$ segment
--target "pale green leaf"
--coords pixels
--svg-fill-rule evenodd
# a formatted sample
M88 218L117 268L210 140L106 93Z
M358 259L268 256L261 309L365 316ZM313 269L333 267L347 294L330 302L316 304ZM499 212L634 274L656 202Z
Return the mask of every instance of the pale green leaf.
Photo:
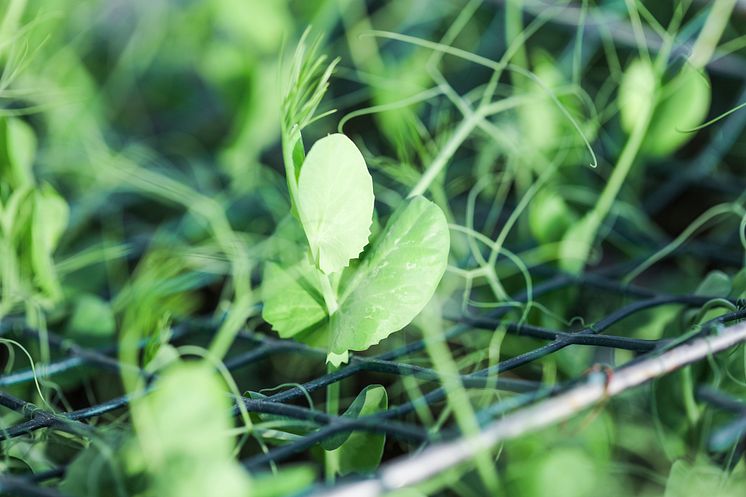
M638 58L632 61L623 74L619 89L618 100L620 119L622 127L627 133L631 133L638 119L642 116L647 114L646 108L655 105L656 76L654 68L649 61Z
M263 300L263 318L284 338L290 337L314 347L327 349L327 361L336 366L348 361L348 350L365 350L410 323L431 298L445 270L449 249L449 235L445 217L439 207L421 196L410 201L392 216L386 228L378 237L359 264L347 268L341 278L338 309L329 319L319 287L319 273L305 259L288 267L272 262L266 263L262 286Z
M37 142L36 137L31 126L21 119L9 117L0 119L0 175L14 188L33 184L32 164L36 153Z
M330 322L330 353L342 354L349 350L363 351L410 323L429 301L434 293L446 268L450 244L448 227L444 214L438 206L423 197L415 197L392 215L385 230L381 233L355 273L343 287L339 311L332 315Z
M559 263L561 268L566 271L575 274L579 273L585 265L595 242L596 231L598 224L592 213L588 213L582 218L570 227L561 239L559 249Z
M322 298L317 288L316 278L318 277L313 268L308 262L302 260L289 268L285 268L273 262L265 264L262 287L263 306L262 316L282 338L289 338L321 322L326 316L326 312Z
M232 403L224 385L211 367L204 363L182 362L167 368L154 385L154 392L140 402L134 404L139 441L142 453L134 453L147 458L146 466L153 479L154 495L188 497L238 497L249 493L250 480L233 458L234 439L230 432L233 426L230 410Z
M54 298L58 298L61 293L52 257L58 242L68 223L69 209L65 200L49 185L44 185L34 193L34 205L31 229L31 261L36 279L39 285L49 295Z
M693 137L694 133L687 131L701 124L707 115L710 103L711 93L709 81L705 73L700 72L691 66L687 65L682 68L681 72L663 87L642 147L643 152L656 157L664 157L674 152Z
M67 225L69 216L69 208L66 201L50 185L44 184L35 193L34 219L33 226L39 226L36 242L42 246L46 251L53 251L57 244Z
M683 460L678 460L672 465L666 485L664 497L696 497L704 495L711 497L735 497L743 495L744 478L740 475L728 474L716 466L703 462L691 464Z
M692 137L693 133L686 131L699 125L705 118L709 109L711 94L709 81L706 74L686 64L677 75L656 91L656 77L654 68L651 62L636 58L625 71L620 87L618 100L622 127L627 133L631 133L637 120L644 114L647 106L654 106L651 121L641 148L642 153L656 157L663 157L674 152Z
M560 240L565 232L577 221L577 216L555 189L547 189L539 192L531 201L529 208L529 226L534 237L543 244Z
M352 141L342 134L333 134L317 141L310 150L300 171L298 187L298 211L316 265L326 274L338 272L348 265L350 260L358 257L368 242L372 221L374 202L372 180L362 155Z

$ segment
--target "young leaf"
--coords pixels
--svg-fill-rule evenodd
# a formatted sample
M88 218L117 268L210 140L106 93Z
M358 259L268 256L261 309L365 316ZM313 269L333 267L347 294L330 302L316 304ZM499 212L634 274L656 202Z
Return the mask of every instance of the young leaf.
M560 240L565 232L578 220L578 216L575 214L567 203L555 189L545 189L538 192L530 204L528 213L530 230L533 235L539 242L548 243Z
M314 285L315 279L314 269L307 261L302 261L286 269L275 263L270 262L265 265L262 288L263 303L262 316L282 338L289 338L317 324L326 317L326 312L323 302L318 290Z
M242 496L248 494L250 482L248 477L232 457L234 441L229 432L233 425L230 413L231 402L222 383L207 364L182 362L168 368L157 381L153 393L133 406L137 415L138 439L143 452L133 452L131 457L138 458L147 457L146 467L153 479L153 495L190 497L205 496ZM144 461L131 461L136 466Z
M626 133L630 134L640 116L645 113L644 109L649 106L655 106L656 75L653 65L648 61L639 58L632 61L623 74L619 89L618 98L621 125Z
M694 295L698 295L714 297L727 297L730 293L732 289L732 283L730 277L722 271L716 270L707 274L705 278L698 286Z
M56 246L68 223L69 209L65 200L49 185L44 185L34 193L34 208L31 229L32 242L31 247L32 266L38 283L50 297L57 298L61 293L52 258Z
M423 197L415 197L391 217L385 230L380 235L347 285L343 285L339 311L330 317L330 352L339 355L351 350L365 350L410 323L431 298L446 269L450 243L448 228L444 214L438 206ZM339 364L339 358L330 357L331 362Z
M365 350L410 323L431 298L445 270L450 243L446 218L438 206L422 197L415 197L393 215L384 230L359 264L346 269L341 278L339 309L328 319L313 268L308 262L302 261L286 268L272 262L266 264L262 286L263 300L263 318L284 338L292 337L311 346L328 350L327 361L337 366L348 361L348 350Z
M297 495L301 493L303 489L307 489L314 482L315 474L311 467L307 466L294 467L284 468L275 473L267 473L256 475L252 482L251 497L285 497L289 495Z
M386 389L380 385L370 385L360 392L349 406L342 416L348 418L356 419L386 409L388 403ZM326 450L335 450L341 446L350 438L351 432L342 432L342 433L326 439L321 444L322 448Z
M368 473L376 470L380 463L385 442L385 435L368 432L357 431L350 433L345 433L327 440L321 446L326 450L333 450L338 453L339 473L345 475L353 472L360 473ZM380 385L370 385L361 392L342 416L355 419L375 414L386 410L388 406L388 400L387 393L384 387Z
M666 84L662 89L661 94L653 115L642 149L646 153L655 157L663 157L674 152L693 137L694 133L686 131L700 125L707 115L710 103L710 83L705 73L701 72L689 65L685 65L679 74Z
M90 294L83 294L77 299L69 327L70 333L76 336L103 338L111 338L114 334L116 326L114 314L109 303L94 295Z
M656 78L654 69L651 62L636 58L625 71L619 90L619 98L620 116L622 127L627 133L631 133L636 121L643 112L643 106L654 106L653 115L644 141L641 147L643 153L656 157L663 157L672 153L693 136L684 130L696 127L706 117L710 102L710 87L707 75L686 64L677 75L656 92Z
M333 134L317 141L310 150L300 171L298 186L298 212L316 265L326 274L338 272L348 265L350 260L358 257L368 242L372 221L374 202L372 180L362 155L352 141L342 134Z
M0 119L0 176L13 187L18 187L33 184L32 162L36 153L37 140L32 128L23 119L9 118Z

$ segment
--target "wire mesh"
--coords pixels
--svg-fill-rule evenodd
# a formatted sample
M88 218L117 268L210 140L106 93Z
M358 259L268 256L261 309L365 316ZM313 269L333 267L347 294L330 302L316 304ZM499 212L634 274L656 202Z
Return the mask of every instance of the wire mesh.
M633 357L627 362L607 365L608 374L699 337L721 332L725 327L746 318L745 303L714 295L667 295L639 286L620 283L615 277L619 271L613 268L576 277L560 274L549 275L533 289L533 297L580 288L617 296L625 303L595 322L572 329L552 329L504 320L511 309L503 308L480 314L473 313L451 318L454 324L443 337L447 342L480 330L493 331L501 327L507 332L507 339L519 340L529 338L538 341L538 345L527 352L504 359L490 366L460 374L460 382L468 389L495 389L506 393L506 397L481 409L477 417L482 424L565 390L582 381L583 377L552 385L546 385L511 373L565 348L591 347L601 349L630 351ZM248 412L274 415L315 424L318 429L292 442L246 458L242 462L247 469L260 470L282 463L339 433L357 431L382 433L407 445L413 451L435 442L458 438L458 428L452 427L435 432L427 430L407 417L421 405L437 405L447 397L441 377L435 370L406 362L425 348L424 340L416 340L377 355L354 355L348 365L335 372L322 375L264 398L241 398ZM432 387L423 396L392 406L385 412L355 419L329 415L322 411L294 404L298 400L333 383L371 373L387 376L393 385L404 377L413 377ZM0 405L18 413L24 420L2 430L0 440L29 437L42 430L67 432L86 438L94 437L99 427L95 420L126 409L130 398L122 396L67 412L53 412L16 397L5 391L0 391ZM738 308L705 323L684 339L646 340L609 332L623 327L625 321L650 309L662 306L700 307L715 298L725 299ZM58 355L57 359L46 365L11 372L0 377L0 388L7 389L14 386L50 379L72 372L93 377L104 372L117 372L120 367L111 348L98 349L83 347L47 331L45 335ZM231 372L259 363L279 354L301 354L323 363L325 352L299 343L277 339L266 333L248 328L240 333L237 340L246 350L228 357L224 363ZM732 420L714 430L711 436L718 446L737 444L738 455L743 454L746 405L709 385L697 385L697 399L732 415ZM44 484L64 476L65 465L44 474L0 475L0 489L19 495L60 495ZM219 323L196 320L179 324L175 329L174 341L186 340L195 335L212 333ZM40 332L25 326L22 321L5 320L2 324L2 336L33 342L40 339ZM525 294L516 299L526 301ZM594 362L585 365L592 369Z

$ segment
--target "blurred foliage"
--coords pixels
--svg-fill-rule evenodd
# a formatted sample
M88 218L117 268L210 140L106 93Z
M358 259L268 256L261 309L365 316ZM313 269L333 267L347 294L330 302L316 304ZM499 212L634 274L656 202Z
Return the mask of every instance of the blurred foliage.
M745 143L739 111L701 128L742 103L746 61L746 13L739 1L716 40L700 42L712 5L726 2L601 0L544 2L533 0L372 0L0 0L0 317L4 324L20 319L39 334L13 343L4 339L0 365L6 375L63 360L72 343L116 354L121 372L82 369L10 386L8 393L59 413L130 395L132 405L95 417L96 437L46 429L0 442L0 475L39 473L67 465L65 475L49 482L68 495L293 495L321 481L323 471L311 452L263 473L245 471L238 463L313 433L317 426L278 415L243 413L234 420L229 410L240 395L261 400L264 390L296 385L323 374L323 355L285 353L227 373L221 363L226 353L244 351L232 339L245 328L275 336L262 318L261 277L284 281L267 263L302 260L283 168L283 139L289 130L284 92L295 76L320 82L310 94L296 94L293 121L307 128L289 146L293 167L317 139L338 130L356 142L372 172L377 207L371 232L374 238L409 194L420 189L444 211L451 231L450 264L425 318L374 347L371 353L390 351L431 333L442 334L449 317L510 307L504 321L571 331L595 322L630 301L606 291L574 288L532 297L531 289L556 271L615 270L634 291L638 283L660 294L707 296L705 306L666 305L642 311L611 327L611 333L649 340L689 337L715 318L743 308L746 297ZM516 496L743 496L746 465L738 435L715 447L709 442L715 426L733 418L696 397L695 385L709 384L739 400L746 399L746 363L742 348L677 372L562 425L503 445L494 455L495 481L468 465L402 495L484 495L489 487ZM447 341L445 361L431 348L408 355L406 360L449 379L455 372L470 373L536 349L537 339L504 334L503 330L475 331ZM368 373L345 379L340 386L340 412L349 419L376 413L418 397L434 388L431 380ZM433 435L468 429L475 413L512 394L492 389L467 389L446 380L447 397L403 417ZM631 351L576 346L566 348L507 375L549 385L581 378L595 363L617 365L635 357ZM417 452L420 446L358 431L326 441L339 456L336 473L371 473L382 461ZM294 66L292 54L304 32L313 46L303 67ZM2 408L0 428L15 426L22 417ZM293 278L274 292L277 299L294 299ZM325 402L321 395L305 392L309 408ZM51 347L48 330L61 336L63 347ZM208 333L194 323L221 323ZM303 325L310 316L289 316Z

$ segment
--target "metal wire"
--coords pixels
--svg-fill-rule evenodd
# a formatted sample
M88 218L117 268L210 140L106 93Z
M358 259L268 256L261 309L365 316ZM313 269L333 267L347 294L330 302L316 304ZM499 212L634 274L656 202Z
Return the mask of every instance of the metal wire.
M339 433L358 431L382 433L415 449L438 442L459 439L458 429L453 427L434 433L406 418L420 405L434 405L447 397L440 376L436 370L405 362L424 349L424 340L416 340L375 356L353 355L348 366L264 398L241 398L248 412L273 415L311 423L318 427L306 436L243 460L244 466L252 471L262 469L271 463L278 464ZM637 357L631 363L657 357L668 349L679 350L690 342L673 345L672 339L647 340L605 333L628 319L655 307L670 306L697 308L720 296L684 295L663 295L650 290L615 282L608 271L577 277L559 274L537 285L532 293L533 298L559 291L578 288L618 295L628 302L597 321L577 329L551 329L505 320L511 309L501 308L486 314L453 317L454 326L445 333L443 339L451 341L467 334L494 330L501 326L512 339L540 341L539 345L523 354L507 358L491 366L460 374L459 378L464 387L477 389L492 388L514 394L479 411L479 419L484 425L517 410L560 395L583 378L546 388L536 381L505 375L517 368L529 365L566 347L594 347L629 350ZM318 410L293 404L296 400L331 384L371 373L386 375L394 379L409 375L434 386L422 396L392 406L385 412L356 419L330 415ZM99 429L92 421L109 413L125 409L131 399L123 396L70 412L54 413L2 391L0 395L0 405L19 413L25 420L0 431L0 441L26 436L40 430L59 430L85 438L94 437ZM50 343L59 358L36 371L37 379L51 379L69 372L94 376L102 371L117 372L121 366L115 359L115 349L86 349L47 331ZM247 349L228 358L225 365L233 372L278 354L295 353L322 362L326 352L295 342L281 340L255 330L246 329L238 336L236 349ZM733 420L713 432L711 448L731 446L743 438L746 410L741 403L703 385L697 390L700 401L731 413ZM54 490L39 485L46 479L56 480L64 474L64 466L46 475L0 476L0 488L21 495L56 495ZM174 335L178 341L212 333L219 323L203 319L177 325ZM713 335L722 325L746 318L746 310L740 308L704 324L690 340ZM0 386L6 388L33 382L34 374L29 368L0 376ZM10 319L2 324L0 332L38 340L38 332ZM526 301L526 295L519 295L517 300ZM734 306L743 304L730 300Z

